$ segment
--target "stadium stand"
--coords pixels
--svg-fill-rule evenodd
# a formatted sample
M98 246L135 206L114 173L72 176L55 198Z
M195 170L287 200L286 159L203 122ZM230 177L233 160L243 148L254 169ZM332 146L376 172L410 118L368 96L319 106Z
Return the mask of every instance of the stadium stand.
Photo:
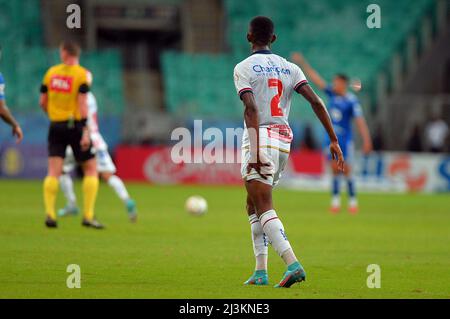
M47 132L47 121L39 107L39 89L44 73L50 65L59 63L58 49L46 47L43 38L44 33L39 0L24 0L20 1L0 0L0 30L1 38L0 42L3 52L0 62L0 70L4 76L7 84L7 101L24 127L27 138L24 143L38 145L45 143ZM122 70L122 59L119 51L114 50L85 51L80 62L93 72L94 78L93 90L100 106L99 111L99 121L106 139L112 148L119 143L121 130L121 117L125 107ZM1 125L0 132L3 136L9 136L9 128Z
M4 52L0 64L0 70L3 74L7 82L11 84L7 86L8 103L13 106L15 111L20 113L39 112L38 102L39 88L43 75L49 65L58 63L58 50L46 48L44 44L39 0L28 0L18 1L0 0L0 32L2 38L0 43ZM106 105L101 110L107 115L121 115L124 107L124 100L121 57L118 51L113 50L85 52L82 58L81 63L91 70L96 79L102 80L94 82L94 90L100 105Z
M164 53L162 65L167 107L170 112L177 115L200 114L204 117L220 114L224 118L241 119L242 108L240 102L233 93L232 71L235 64L247 56L249 49L243 30L247 29L248 21L256 14L271 16L276 24L278 39L273 51L287 57L293 50L301 50L315 68L329 80L336 72L345 72L351 76L360 78L365 88L362 93L372 100L372 108L376 101L376 80L379 72L390 67L390 60L411 33L419 32L420 22L424 15L432 10L433 0L416 0L412 6L410 0L400 0L393 2L389 0L381 0L377 2L383 9L382 16L382 29L369 29L366 24L367 15L366 8L372 1L350 0L336 1L332 0L316 1L298 0L276 1L252 0L224 0L228 24L227 33L229 53L218 55L205 55L170 52ZM291 111L291 118L309 121L313 114L301 99L294 99ZM185 80L189 78L189 85L185 85ZM399 32L392 32L393 28Z
M425 16L433 15L434 0L416 0L412 6L408 0L380 0L376 3L382 7L382 29L369 29L366 25L368 0L328 0L318 1L296 0L273 1L257 0L224 0L226 52L215 54L198 53L194 48L190 54L177 51L167 51L162 55L161 64L165 109L170 117L190 120L201 117L206 120L213 120L219 116L222 120L242 124L242 105L234 93L232 74L233 66L248 55L249 47L245 37L248 22L255 14L270 15L276 23L278 38L273 51L287 57L291 51L300 50L315 68L329 80L335 72L344 72L363 81L363 91L359 93L367 115L374 113L380 94L380 86L390 88L395 81L394 70L405 71L408 58L405 43L413 33L417 39L417 47L412 48L419 52L425 44L422 27ZM0 70L6 78L8 102L19 115L24 114L30 122L29 115L40 116L38 104L39 85L46 68L58 61L57 50L45 46L40 0L28 0L18 1L0 0L0 33L2 37L0 43L4 50L0 65ZM100 116L114 118L114 125L103 126L106 130L111 129L115 140L120 139L119 124L125 108L122 59L119 51L113 50L84 52L82 63L94 73L94 90L100 105ZM313 121L313 112L301 98L295 98L291 110L291 118L294 132L301 132L303 125ZM144 118L131 107L128 99L128 116L140 121ZM401 55L397 69L392 67L392 58ZM381 86L380 75L383 71L386 75ZM153 112L145 109L148 118L153 116ZM123 131L133 131L134 126L126 127ZM320 128L312 126L316 133L321 134ZM44 137L32 137L42 142ZM181 0L171 0L180 4ZM393 28L399 32L392 32Z

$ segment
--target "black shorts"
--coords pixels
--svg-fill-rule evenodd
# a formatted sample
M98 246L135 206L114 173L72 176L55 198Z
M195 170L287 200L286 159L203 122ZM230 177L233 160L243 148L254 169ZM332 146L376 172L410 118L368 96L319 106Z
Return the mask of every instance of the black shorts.
M62 122L51 122L48 135L48 153L49 157L58 157L65 158L66 149L70 144L77 162L82 163L95 157L95 153L91 144L87 150L83 151L80 144L83 132L83 124L79 121L74 121L71 126L68 121Z

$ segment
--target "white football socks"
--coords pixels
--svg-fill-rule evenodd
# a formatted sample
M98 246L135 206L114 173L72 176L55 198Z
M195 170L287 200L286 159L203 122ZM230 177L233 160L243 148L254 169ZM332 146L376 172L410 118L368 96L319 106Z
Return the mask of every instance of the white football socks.
M349 202L349 207L352 208L357 208L358 206L358 202L356 197L350 197Z
M77 206L76 201L76 196L74 191L73 182L71 177L70 174L64 174L59 177L60 185L60 186L63 193L67 200L67 204L68 206L73 208Z
M275 210L269 210L261 215L259 219L262 226L264 232L267 236L278 255L282 257L286 265L290 265L298 260L297 259L293 251L285 233L283 225L276 213Z
M119 198L124 202L128 201L130 197L125 186L123 182L118 176L114 175L112 175L108 180L108 185L113 188Z
M256 214L249 215L249 220L251 228L253 247L256 263L255 270L267 270L268 250L268 240L266 235L265 235L260 222Z
M341 206L341 199L339 195L333 195L332 198L331 203L331 207L336 208L340 208Z

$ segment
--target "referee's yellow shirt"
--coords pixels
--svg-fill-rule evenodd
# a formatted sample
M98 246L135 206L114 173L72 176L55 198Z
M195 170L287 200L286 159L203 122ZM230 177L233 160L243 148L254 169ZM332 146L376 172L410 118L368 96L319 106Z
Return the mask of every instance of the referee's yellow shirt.
M61 64L51 67L45 74L41 88L41 93L47 93L48 95L47 113L50 120L55 121L80 120L81 118L77 98L79 93L87 93L89 90L90 78L91 76L88 70L79 65L72 65Z

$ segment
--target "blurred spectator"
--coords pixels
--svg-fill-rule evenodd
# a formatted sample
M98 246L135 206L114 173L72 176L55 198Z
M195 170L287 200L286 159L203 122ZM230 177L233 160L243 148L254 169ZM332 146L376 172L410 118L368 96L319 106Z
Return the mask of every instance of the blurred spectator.
M427 125L425 131L425 135L428 146L431 152L443 152L445 145L449 129L447 123L443 119L438 116L434 116L431 120Z
M407 142L407 150L411 152L422 152L423 150L421 135L421 129L420 127L417 123L413 128Z
M310 125L308 123L305 127L304 132L303 139L301 143L300 148L303 150L316 150L317 148L316 143L314 137L313 131Z

